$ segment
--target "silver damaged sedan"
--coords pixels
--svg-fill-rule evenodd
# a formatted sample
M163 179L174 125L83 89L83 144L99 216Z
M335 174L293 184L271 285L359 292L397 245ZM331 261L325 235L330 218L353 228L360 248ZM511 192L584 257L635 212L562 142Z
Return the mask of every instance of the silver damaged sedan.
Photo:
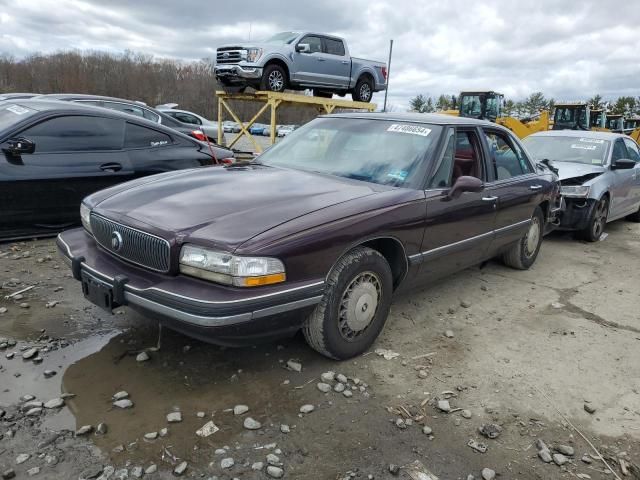
M606 223L626 217L630 221L640 222L640 150L635 141L626 135L606 132L567 130L556 130L537 133L525 138L523 142L532 157L539 161L547 159L558 169L561 183L561 191L566 203L566 209L561 219L560 229L576 231L582 239L593 242L598 240L604 231Z

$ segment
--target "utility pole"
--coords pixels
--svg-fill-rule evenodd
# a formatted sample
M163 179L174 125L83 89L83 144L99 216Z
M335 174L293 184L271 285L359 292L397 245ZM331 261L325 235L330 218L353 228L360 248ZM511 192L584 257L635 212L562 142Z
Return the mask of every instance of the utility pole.
M387 69L387 75L384 102L383 112L386 112L387 106L387 98L390 79L391 65L392 54L393 44L393 39L391 39L390 42L389 54L388 58Z

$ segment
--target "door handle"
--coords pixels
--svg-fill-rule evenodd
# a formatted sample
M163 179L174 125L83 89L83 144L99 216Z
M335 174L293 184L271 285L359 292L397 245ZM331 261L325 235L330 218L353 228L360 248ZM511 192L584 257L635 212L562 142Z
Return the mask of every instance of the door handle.
M531 190L536 191L541 189L544 187L541 185L532 185L528 188Z
M107 163L100 165L100 170L107 172L116 172L121 170L123 166L119 163L111 162L113 163Z
M490 196L486 197L482 197L482 200L488 202L493 202L497 201L499 197L495 196Z
M318 58L316 59L320 62L323 62L327 60L323 58Z
M345 65L349 64L349 61L345 60L344 59L341 63Z

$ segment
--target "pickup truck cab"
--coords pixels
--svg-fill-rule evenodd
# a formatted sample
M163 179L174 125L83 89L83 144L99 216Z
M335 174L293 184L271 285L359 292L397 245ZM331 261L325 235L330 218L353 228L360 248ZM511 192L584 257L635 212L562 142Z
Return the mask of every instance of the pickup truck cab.
M215 72L216 77L223 86L244 88L250 86L259 90L282 92L286 89L298 90L313 89L314 95L329 98L335 93L342 96L350 92L355 101L370 102L374 92L385 90L387 78L387 68L385 63L350 56L346 43L342 38L329 35L310 32L282 32L263 42L257 43L244 43L222 46L217 49Z

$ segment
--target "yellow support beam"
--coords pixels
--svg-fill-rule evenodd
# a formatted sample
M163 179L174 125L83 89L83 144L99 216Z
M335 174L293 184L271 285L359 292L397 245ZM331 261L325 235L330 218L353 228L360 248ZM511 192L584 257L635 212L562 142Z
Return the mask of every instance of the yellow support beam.
M331 99L287 93L260 91L253 93L228 93L224 91L217 91L218 103L218 144L222 144L224 132L223 124L224 110L228 112L235 122L239 124L241 130L237 135L226 147L231 148L244 136L252 142L257 152L262 152L262 149L249 130L259 117L268 109L270 110L270 143L274 144L276 139L277 111L281 105L308 107L317 109L319 113L331 114L337 108L356 110L364 110L372 112L378 108L376 104L338 99ZM229 100L265 103L246 125L240 120L229 104Z

